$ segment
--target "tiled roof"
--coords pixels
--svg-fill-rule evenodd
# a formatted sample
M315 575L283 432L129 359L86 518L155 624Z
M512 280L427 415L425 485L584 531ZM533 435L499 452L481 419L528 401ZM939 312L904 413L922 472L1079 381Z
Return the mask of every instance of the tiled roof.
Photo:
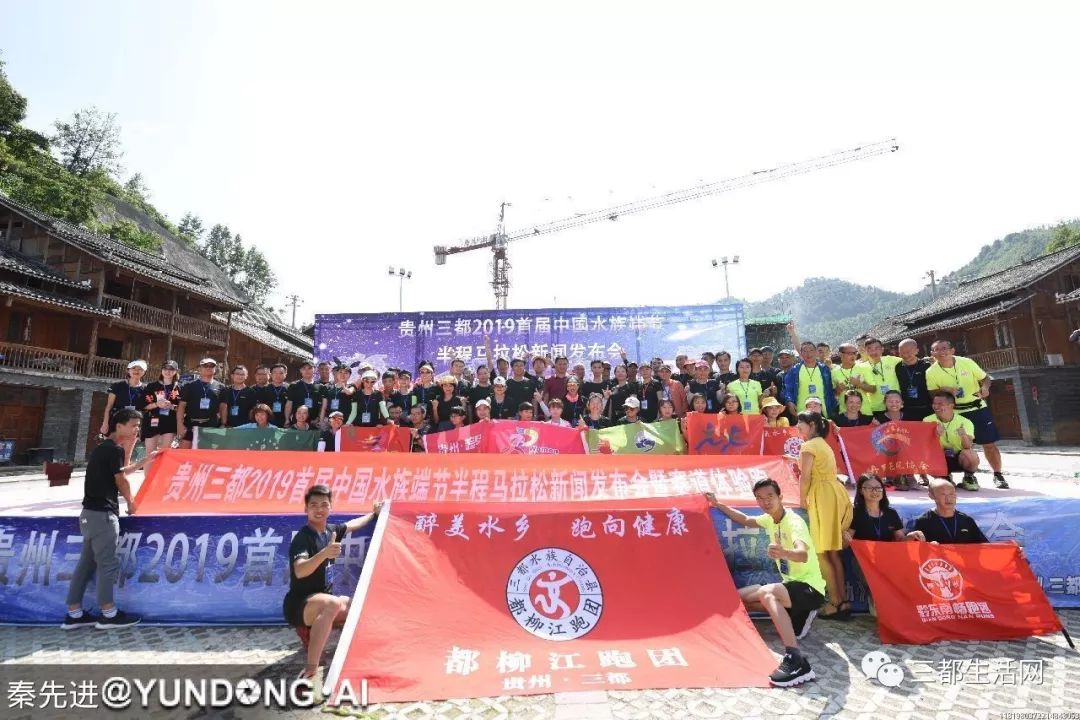
M0 246L0 269L43 280L62 286L87 290L91 287L89 280L77 281L72 280L63 274L53 269L39 260L30 257L10 248Z
M210 281L211 272L197 266L203 264L196 261L186 267L179 267L173 259L146 252L104 236L99 235L15 201L0 192L0 205L31 219L57 237L70 243L90 254L137 274L212 300L236 309L242 308L248 301L237 289L230 290ZM173 245L180 245L177 241L163 238L163 245L174 250ZM189 255L197 255L192 250Z
M1057 297L1057 303L1063 303L1076 302L1080 301L1080 288L1066 294L1059 294Z
M879 322L866 331L865 336L877 338L884 343L894 342L907 336L908 332L905 325L897 320L896 318L888 317Z
M943 319L933 320L922 325L914 324L907 325L903 331L903 335L917 335L940 331L988 318L1004 313L1026 302L1033 297L1035 293L1029 293L1009 300L1005 300ZM900 339L900 336L892 339Z
M109 310L80 299L48 292L40 289L28 287L0 280L0 295L9 295L19 297L41 303L73 310L91 315L103 317L112 317L113 313Z
M1048 274L1080 257L1080 245L1075 245L1020 264L1005 270L962 283L954 289L932 300L922 307L899 317L909 325L941 315L947 315L960 309L975 305L980 305L1003 296L1021 291Z
M283 338L277 329L287 327L275 319L272 313L261 308L250 308L232 314L232 328L258 342L286 354L306 359L313 358L313 346L311 341L292 330ZM229 321L224 313L216 313L211 317L214 321L225 324ZM297 341L290 340L291 335L296 335Z

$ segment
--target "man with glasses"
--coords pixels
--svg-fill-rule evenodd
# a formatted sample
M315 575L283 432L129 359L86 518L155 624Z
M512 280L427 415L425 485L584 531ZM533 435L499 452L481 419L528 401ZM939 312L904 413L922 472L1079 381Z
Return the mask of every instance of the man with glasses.
M418 405L424 407L426 417L431 417L431 401L437 398L441 390L434 385L434 370L430 364L424 363L419 366L417 374L419 380L413 387L411 395L410 409Z
M891 390L900 389L895 367L900 363L900 357L883 355L883 344L876 338L870 337L865 340L864 349L868 359L857 364L857 371L852 383L853 387L861 391L863 396L862 414L871 415L885 411L884 397Z
M217 367L217 361L209 357L201 360L199 367L199 379L186 384L181 389L177 412L177 436L181 438L181 448L188 449L192 448L195 427L218 427L220 407L224 386L214 378Z
M974 442L982 446L984 454L992 469L995 488L1004 489L1009 487L1002 473L1002 458L996 443L999 439L999 434L985 400L990 394L991 377L974 361L969 358L957 356L951 342L947 340L938 340L930 347L936 362L926 370L926 384L928 391L942 390L949 393L955 398L955 410L974 425Z

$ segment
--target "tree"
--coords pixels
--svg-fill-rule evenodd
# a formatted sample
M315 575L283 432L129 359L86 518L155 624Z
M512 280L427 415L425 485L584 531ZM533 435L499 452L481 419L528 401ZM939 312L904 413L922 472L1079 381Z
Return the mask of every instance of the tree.
M4 63L0 59L0 135L10 135L13 131L18 129L25 116L27 105L27 100L13 88L8 79L4 70Z
M198 248L201 242L205 230L201 219L193 213L189 212L184 215L179 224L178 229L178 236L193 248Z
M100 171L115 178L122 170L119 160L123 155L120 142L120 130L115 113L104 113L94 106L75 112L69 121L56 121L54 125L56 132L51 141L65 169L78 176L85 176L95 171Z
M264 255L257 249L253 247L245 249L240 234L233 235L227 226L217 223L211 229L205 241L197 249L201 254L220 268L247 294L258 303L262 303L276 285L277 280ZM199 226L201 230L201 220Z
M149 189L146 184L142 174L137 172L123 184L124 191L134 197L144 202L148 202L150 195Z
M1051 234L1051 238L1046 248L1046 252L1052 252L1076 245L1080 243L1080 229L1069 223L1063 222L1054 228Z

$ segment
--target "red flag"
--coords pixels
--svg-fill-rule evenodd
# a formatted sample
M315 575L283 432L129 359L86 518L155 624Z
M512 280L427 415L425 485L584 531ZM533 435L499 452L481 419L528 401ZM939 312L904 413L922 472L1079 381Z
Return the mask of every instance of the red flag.
M342 452L411 452L411 434L409 429L391 425L385 425L376 427L368 427L346 426L342 427L338 436L338 450Z
M689 452L692 455L757 455L761 454L761 448L764 426L764 418L760 415L725 415L691 412L686 417Z
M552 455L585 454L586 448L581 431L576 428L559 426L541 422L529 421L506 421L493 422L488 430L484 451L488 453L530 455Z
M852 546L875 601L880 639L883 643L926 644L942 640L1003 640L1057 632L1062 626L1018 546L1010 543L935 545L923 542L885 542L853 541Z
M456 429L436 433L432 433L422 436L425 451L431 453L484 453L488 430L491 426L492 422L479 422Z
M941 476L947 473L945 458L936 434L935 424L914 421L895 421L876 426L837 428L854 477L870 472L882 477L922 474Z
M326 680L329 687L347 679L353 689L366 679L371 703L589 690L691 687L763 687L777 663L743 609L702 497L686 497L575 505L549 503L515 507L487 504L446 505L393 503L388 515L380 519L361 581Z
M797 458L801 447L801 441L797 428L786 427L788 428L763 428L762 455L782 455Z

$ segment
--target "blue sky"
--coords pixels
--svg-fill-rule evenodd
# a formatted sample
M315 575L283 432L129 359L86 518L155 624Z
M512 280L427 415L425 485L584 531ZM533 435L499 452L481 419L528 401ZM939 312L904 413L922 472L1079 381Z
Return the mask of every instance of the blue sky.
M190 209L209 223L223 222L265 251L281 279L279 296L294 292L305 298L299 314L396 310L399 288L386 266L403 264L415 273L404 289L406 310L490 308L486 252L458 255L435 268L431 247L492 230L500 201L510 200L509 228L627 201L895 136L901 153L513 245L511 307L705 303L723 296L723 279L709 259L738 253L743 261L732 273L732 294L758 300L811 276L833 276L901 291L921 287L925 271L949 272L970 259L982 245L1013 230L1079 216L1075 30L1080 11L1066 3L906 3L887 12L859 3L770 3L767 10L734 3L474 3L76 2L7 0L1 49L13 84L30 99L28 124L39 128L90 104L120 115L128 173L142 171L158 207L175 220Z

